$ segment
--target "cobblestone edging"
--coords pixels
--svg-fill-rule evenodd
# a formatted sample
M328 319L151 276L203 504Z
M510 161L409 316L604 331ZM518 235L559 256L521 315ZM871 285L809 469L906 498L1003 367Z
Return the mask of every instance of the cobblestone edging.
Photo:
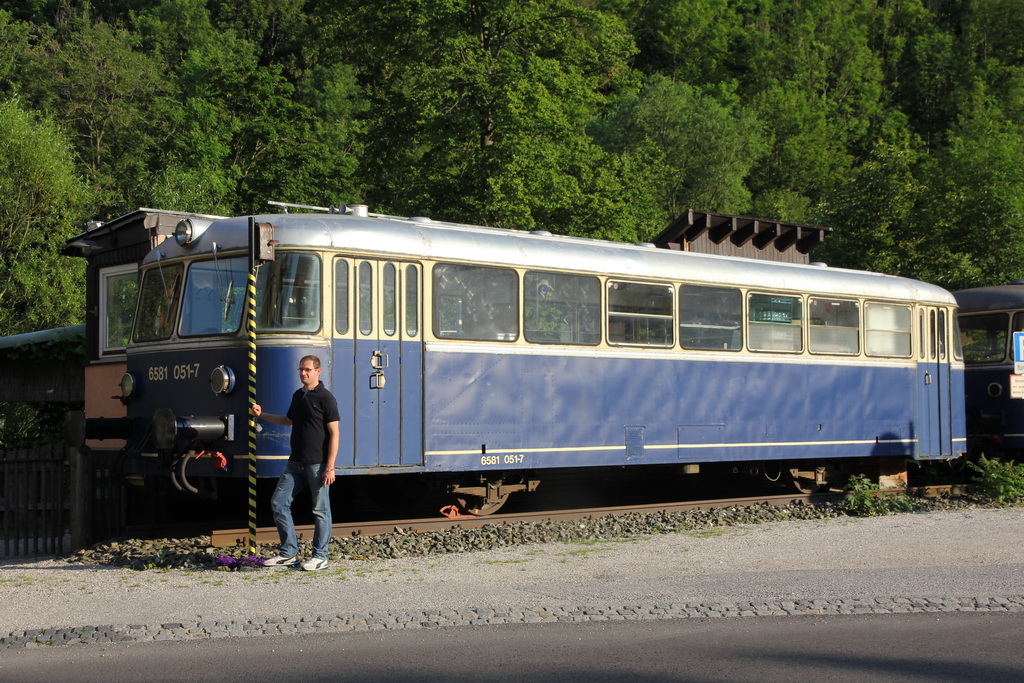
M931 597L901 598L784 600L776 602L730 602L634 605L618 607L570 607L519 609L510 608L357 613L315 617L278 617L266 619L169 623L154 625L114 625L22 630L0 636L0 649L82 644L206 639L260 635L281 635L427 628L523 623L582 622L695 618L776 616L965 612L1024 612L1024 595L1007 597L967 598L943 598Z

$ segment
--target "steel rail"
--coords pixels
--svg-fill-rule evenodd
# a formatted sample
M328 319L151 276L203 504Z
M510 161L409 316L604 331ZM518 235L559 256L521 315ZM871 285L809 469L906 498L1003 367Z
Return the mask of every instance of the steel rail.
M822 502L843 498L843 493L817 493L774 496L767 496L650 504L585 508L476 516L462 516L450 519L445 517L338 523L333 525L332 536L337 537L371 536L388 533L417 533L460 528L479 528L487 525L510 524L521 522L564 521L636 514L666 513L763 504L780 506L789 504ZM211 534L211 544L217 548L242 544L249 530L243 529L214 530ZM263 543L277 542L278 536L275 527L262 527L257 530L257 541ZM301 539L311 539L314 525L296 525L296 531Z
M627 506L613 506L474 516L462 516L455 518L429 518L335 523L332 528L332 537L350 537L371 536L389 533L419 533L460 528L480 528L488 525L509 524L521 522L566 521L638 514L668 513L761 505L782 506L796 504L813 504L845 499L848 493L831 491L808 494L789 494L676 502L653 503ZM248 529L226 529L211 531L211 545L218 547L244 545L247 539ZM916 487L909 490L898 489L881 493L908 493L915 496L929 497L962 492L963 487L945 486ZM279 540L275 527L262 527L257 530L256 540L261 543L274 543ZM300 539L312 539L313 525L298 525L295 529Z

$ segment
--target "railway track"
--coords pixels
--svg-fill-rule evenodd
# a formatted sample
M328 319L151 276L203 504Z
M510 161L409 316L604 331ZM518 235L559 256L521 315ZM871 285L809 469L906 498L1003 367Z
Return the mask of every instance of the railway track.
M676 502L555 510L476 516L443 517L338 523L333 525L332 536L337 537L371 536L395 532L419 533L459 528L479 528L483 526L529 522L580 520L634 514L670 513L742 506L766 505L781 506L799 504L814 504L841 500L849 494L831 491L808 494L788 494ZM219 548L248 544L249 529L224 529L211 531L211 545ZM920 487L907 491L911 495L929 497L951 492L954 486L938 486ZM279 540L275 527L260 527L256 533L256 543L274 543ZM300 539L312 538L313 525L296 525Z

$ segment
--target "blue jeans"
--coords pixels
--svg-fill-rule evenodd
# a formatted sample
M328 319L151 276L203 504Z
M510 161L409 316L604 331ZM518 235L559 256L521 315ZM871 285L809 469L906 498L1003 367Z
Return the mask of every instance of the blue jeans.
M324 469L323 464L305 464L289 460L279 479L271 501L271 506L275 522L280 538L279 554L289 557L297 555L298 547L296 532L291 512L291 507L297 495L308 488L312 498L312 511L314 518L313 558L326 559L332 528L329 488L322 485L322 476Z

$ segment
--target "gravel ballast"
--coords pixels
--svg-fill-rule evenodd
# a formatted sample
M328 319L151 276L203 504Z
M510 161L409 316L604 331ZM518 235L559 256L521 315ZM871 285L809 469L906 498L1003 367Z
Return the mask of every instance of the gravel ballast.
M797 506L780 510L714 511L679 517L658 515L524 527L334 540L330 568L319 572L265 568L242 571L217 571L213 558L225 550L206 547L201 539L110 543L69 559L0 563L0 648L18 648L73 644L533 622L952 611L1024 611L1024 508L982 509L965 502L923 506L922 511L864 518L849 517L834 509Z

